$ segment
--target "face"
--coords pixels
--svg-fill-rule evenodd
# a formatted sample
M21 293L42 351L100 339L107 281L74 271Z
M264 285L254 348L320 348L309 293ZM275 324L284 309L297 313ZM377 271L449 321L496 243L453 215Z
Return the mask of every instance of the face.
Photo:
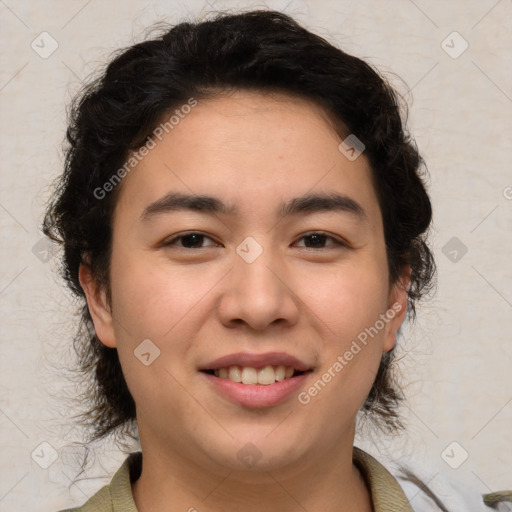
M166 452L209 468L248 468L250 455L265 470L306 466L352 446L356 414L370 391L383 353L392 349L405 312L406 293L399 284L390 287L381 214L364 153L352 161L338 149L341 140L320 108L306 101L279 95L270 96L249 92L240 92L201 101L165 134L124 179L113 218L113 246L111 264L111 309L84 266L80 273L97 333L104 344L117 348L127 383L135 401L142 448Z

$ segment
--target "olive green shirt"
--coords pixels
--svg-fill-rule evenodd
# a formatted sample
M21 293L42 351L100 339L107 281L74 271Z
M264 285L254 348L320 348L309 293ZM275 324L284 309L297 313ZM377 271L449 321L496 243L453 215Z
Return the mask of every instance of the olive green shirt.
M60 511L63 512L137 512L132 493L131 484L139 478L142 468L142 452L137 452L129 455L125 461L112 478L111 483L102 488L81 507ZM404 492L397 481L387 469L369 454L354 446L353 455L354 463L361 472L369 488L375 512L414 512Z

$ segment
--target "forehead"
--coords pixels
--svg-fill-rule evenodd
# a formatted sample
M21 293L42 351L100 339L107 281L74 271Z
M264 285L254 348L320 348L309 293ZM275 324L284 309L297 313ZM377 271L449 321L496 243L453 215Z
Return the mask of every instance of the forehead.
M138 210L139 216L148 205L169 193L208 195L220 198L227 204L234 206L238 216L251 212L277 211L276 205L281 205L289 199L311 193L338 193L358 200L371 216L380 217L371 177L371 171L364 154L354 160L349 159L338 149L342 139L335 130L328 114L319 106L304 99L278 94L265 94L243 91L231 93L200 101L191 109L176 110L163 116L161 127L168 126L158 138L153 137L154 145L124 179L117 209ZM173 124L163 124L174 115Z

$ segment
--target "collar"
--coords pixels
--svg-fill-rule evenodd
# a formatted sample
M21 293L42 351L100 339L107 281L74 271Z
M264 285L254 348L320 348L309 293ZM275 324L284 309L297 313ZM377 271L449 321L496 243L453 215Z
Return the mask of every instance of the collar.
M413 512L408 500L398 482L385 467L369 454L359 448L353 447L353 460L363 476L369 488L375 512ZM130 485L139 478L142 470L142 452L136 452L129 455L115 474L109 486L110 496L113 512L137 512Z

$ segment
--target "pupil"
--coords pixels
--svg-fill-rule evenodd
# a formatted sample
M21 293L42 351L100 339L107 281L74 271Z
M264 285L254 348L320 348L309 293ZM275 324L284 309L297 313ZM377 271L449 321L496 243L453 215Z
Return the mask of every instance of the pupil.
M183 237L182 242L183 245L187 246L187 247L191 245L194 246L198 244L200 245L199 242L203 235L195 234L191 234ZM186 243L191 240L191 239L195 240L190 243Z
M316 247L320 242L320 246L325 236L323 235L313 234L315 235L311 235L308 237L306 237L310 240L316 240L312 245Z

